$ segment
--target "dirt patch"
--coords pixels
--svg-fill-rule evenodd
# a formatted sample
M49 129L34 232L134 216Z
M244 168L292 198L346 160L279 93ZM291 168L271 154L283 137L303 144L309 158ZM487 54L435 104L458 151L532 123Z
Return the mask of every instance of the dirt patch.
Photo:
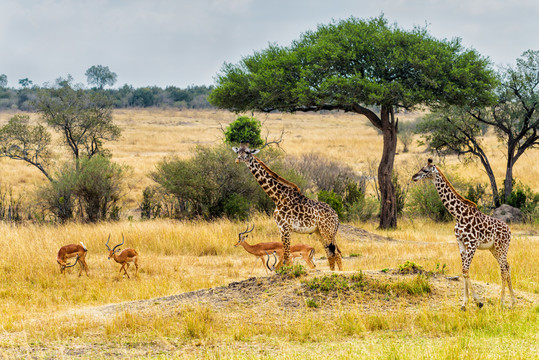
M152 299L113 304L77 310L78 314L84 313L95 317L106 317L122 312L155 312L166 313L187 306L207 306L217 310L231 312L239 310L239 314L250 309L270 308L276 313L286 313L308 308L320 312L334 311L337 304L340 309L352 308L367 313L373 313L398 310L403 311L416 311L425 305L430 309L438 309L449 304L459 305L462 297L463 283L461 278L429 273L402 274L395 268L387 271L339 272L321 271L313 271L296 278L275 274L263 277L254 277L223 286ZM473 282L474 289L486 304L498 304L501 288L498 284ZM539 303L539 294L533 294L515 290L517 301L516 306L526 306ZM419 277L428 285L429 290L418 294L407 293L406 287ZM328 290L315 284L324 281L330 282ZM510 299L506 291L506 303Z

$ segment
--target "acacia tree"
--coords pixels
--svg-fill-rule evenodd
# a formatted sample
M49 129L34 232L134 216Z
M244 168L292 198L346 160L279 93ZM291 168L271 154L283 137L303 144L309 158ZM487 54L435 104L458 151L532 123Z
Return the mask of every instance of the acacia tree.
M91 85L95 85L98 89L102 90L104 86L108 85L113 86L116 82L117 74L113 72L106 66L98 65L94 65L87 69L85 73L87 77L87 82Z
M512 192L513 180L513 168L518 159L523 155L525 151L539 145L539 51L528 50L517 60L516 65L499 73L500 83L496 89L497 101L492 107L468 107L460 108L452 107L443 109L435 113L422 124L420 130L425 133L424 137L431 147L443 154L450 152L454 152L460 155L470 154L479 158L485 169L491 184L494 205L499 207L500 201L495 176L481 142L481 136L486 128L493 128L501 143L506 144L506 166L504 184L503 200L508 201Z
M394 187L391 181L397 142L398 119L395 114L401 109L412 110L419 105L436 106L443 104L484 104L492 100L491 89L495 81L494 73L489 68L489 62L473 50L464 49L459 40L438 40L430 36L425 28L415 28L409 32L394 25L389 25L384 16L367 20L351 18L326 25L320 25L316 31L308 31L286 48L272 44L266 49L245 57L237 65L225 63L216 79L217 85L208 98L216 106L238 112L255 110L265 112L278 110L287 112L333 110L351 111L366 117L383 135L383 151L378 170L378 179L381 197L380 228L397 227L397 207ZM380 108L379 113L374 112L373 107Z

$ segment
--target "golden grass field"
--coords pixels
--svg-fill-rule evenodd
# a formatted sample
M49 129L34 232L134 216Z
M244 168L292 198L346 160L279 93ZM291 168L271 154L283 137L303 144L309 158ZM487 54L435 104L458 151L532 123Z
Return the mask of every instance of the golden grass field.
M0 353L3 358L94 358L291 359L350 359L531 359L539 353L539 273L537 263L539 256L539 230L531 225L511 225L513 236L509 256L518 304L512 309L499 307L499 268L490 252L477 252L471 267L472 282L481 287L486 304L481 310L472 306L465 312L458 310L463 289L460 281L446 287L444 278L431 280L433 293L415 296L390 293L387 298L375 299L367 292L354 294L353 302L339 294L327 296L325 305L318 308L307 306L290 306L269 288L255 298L244 297L254 289L241 282L255 276L271 285L280 275L266 275L258 259L233 245L246 224L222 219L213 222L164 220L140 221L136 211L143 188L151 183L147 175L163 157L173 154L188 158L196 144L217 144L222 141L220 127L235 119L235 114L219 111L119 110L114 113L115 122L123 129L121 141L106 146L112 151L114 160L132 167L132 175L123 207L126 215L133 215L133 220L95 224L37 225L0 223ZM348 224L397 241L378 241L348 236L340 230L337 241L343 253L346 273L370 270L379 277L381 269L394 269L409 260L430 271L445 265L445 276L460 275L460 259L451 223L438 223L416 218L402 218L396 231L380 231L372 222ZM370 161L378 162L381 150L381 137L365 120L351 114L256 115L264 123L270 138L285 130L284 152L296 155L314 151L351 166L357 171L365 171ZM168 308L160 305L163 300L151 300L142 307L128 304L110 309L102 306L225 286L237 282L244 287L218 305L205 298L190 303L172 302ZM36 169L8 159L1 159L2 185L11 187L16 195L31 191L44 180ZM112 242L120 242L122 233L127 241L124 247L133 247L141 253L139 279L118 277L119 265L108 259L104 244L110 233ZM61 276L55 259L59 246L83 241L89 250L87 258L91 276L78 277L78 265ZM536 150L521 158L515 168L515 177L539 192L537 154ZM278 232L272 218L257 214L251 220L256 226L249 242L277 241ZM463 166L454 158L447 158L444 173L454 173L467 180L486 183L486 177L478 165ZM396 169L410 175L424 164L428 155L413 146L411 152L397 155ZM320 258L324 252L316 237L294 234L291 241L307 243L315 247L317 270L308 277L329 275L327 260ZM498 178L503 180L504 162L502 147L492 135L488 140ZM276 289L298 286L302 279L274 283ZM0 113L0 124L4 124L12 114ZM408 121L418 115L406 114L400 121Z

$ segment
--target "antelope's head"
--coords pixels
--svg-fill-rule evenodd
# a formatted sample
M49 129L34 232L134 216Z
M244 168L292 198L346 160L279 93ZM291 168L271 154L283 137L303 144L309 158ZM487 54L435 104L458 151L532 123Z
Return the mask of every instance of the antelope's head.
M105 245L109 251L109 255L108 257L109 261L112 257L113 259L114 254L120 252L121 250L119 247L124 244L124 237L122 232L122 242L119 244L118 244L111 249L108 245L108 244L110 240L110 233L108 239Z
M412 180L414 181L418 181L424 179L434 179L436 175L437 171L436 167L433 163L432 159L428 159L428 164L422 168L419 172L412 176Z
M247 143L241 143L239 149L238 147L234 147L231 149L238 154L238 156L235 161L237 163L243 162L247 163L252 155L256 154L261 150L255 149L249 149L249 144Z
M245 241L248 236L248 233L252 232L254 228L254 223L252 227L249 231L249 225L247 225L247 227L245 231L239 233L238 236L238 241L234 246L236 247L240 245L243 241Z

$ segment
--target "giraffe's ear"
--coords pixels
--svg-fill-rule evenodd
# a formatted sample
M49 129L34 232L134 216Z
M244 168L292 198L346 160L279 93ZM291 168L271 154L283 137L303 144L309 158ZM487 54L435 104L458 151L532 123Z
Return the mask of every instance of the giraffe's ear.
M258 153L261 151L258 149L254 149L249 152L253 155Z
M237 153L238 153L239 149L238 147L232 147L233 151Z

